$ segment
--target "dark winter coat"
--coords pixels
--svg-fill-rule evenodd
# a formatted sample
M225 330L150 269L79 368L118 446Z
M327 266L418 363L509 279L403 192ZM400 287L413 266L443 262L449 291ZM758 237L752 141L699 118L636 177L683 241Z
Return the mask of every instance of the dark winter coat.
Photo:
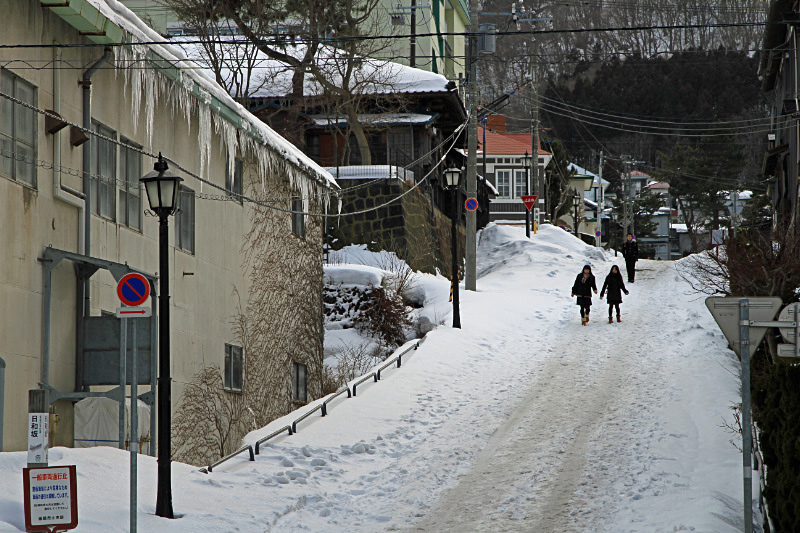
M572 288L572 293L578 297L577 300L578 305L584 304L585 305L591 305L591 298L592 290L596 291L597 290L595 278L593 274L590 274L585 282L583 280L583 273L581 272L576 278L575 282Z
M638 257L638 244L636 240L627 241L623 242L622 251L623 256L628 262L633 261L633 262L637 261Z
M627 295L627 290L620 272L616 273L609 273L605 280L600 294L601 299L607 291L608 295L607 301L609 304L622 303L622 294L624 291Z

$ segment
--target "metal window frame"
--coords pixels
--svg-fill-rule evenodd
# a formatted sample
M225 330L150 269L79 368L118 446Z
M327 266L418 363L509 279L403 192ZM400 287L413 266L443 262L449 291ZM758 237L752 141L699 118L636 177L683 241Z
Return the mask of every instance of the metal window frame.
M178 200L177 211L175 215L175 246L176 248L192 255L196 254L196 234L195 230L196 210L194 190L180 184L178 194ZM185 224L189 224L190 243L184 243L182 237L183 228ZM191 203L191 208L188 214L183 209L183 201L187 201ZM189 217L188 221L185 219Z
M26 102L34 106L38 106L38 86L8 69L4 67L0 67L0 76L9 76L12 84L12 96L21 99L17 93L17 84L22 83L28 85L32 89L34 102ZM24 186L34 189L38 189L38 178L37 165L31 163L32 169L32 183L18 179L17 172L17 165L18 161L12 157L10 174L8 178ZM17 114L18 104L11 102L12 115L11 122L11 136L10 134L12 152L17 153L17 143L22 141L18 140L17 130ZM31 111L33 118L32 130L33 130L32 148L34 160L38 159L38 123L37 116ZM28 145L25 141L22 144Z
M293 390L292 399L296 402L308 403L308 392L307 388L308 384L308 368L306 364L295 361L293 361L293 369L292 374ZM303 399L299 397L300 374L298 370L301 366L303 369L303 379L304 383L303 389L304 395Z
M235 344L225 343L225 357L224 362L223 385L224 390L231 392L235 392L239 393L243 392L244 382L244 356L243 347ZM234 378L233 368L235 367L234 360L235 352L238 352L239 364L239 380L240 386L237 388L233 386Z
M118 189L125 194L125 202L122 206L118 199L119 211L119 223L124 226L139 232L142 232L142 190L139 181L140 176L135 176L130 181L128 174L128 159L132 154L139 158L139 172L141 175L142 165L142 154L125 146L121 146L119 152L119 166L122 172L120 181L123 185ZM130 199L131 195L136 196L139 200L139 209L140 213L138 226L131 225L130 220ZM141 148L143 147L124 136L120 135L120 140L125 144L135 148ZM135 187L130 186L135 182ZM130 192L135 189L135 192Z
M303 213L303 207L302 198L299 196L293 196L290 202L290 207L292 211L291 216L291 230L294 235L300 238L305 238L306 234L305 221L305 216Z
M109 207L110 215L104 214L101 203L103 199L101 195L100 178L94 176L91 181L92 193L92 203L95 203L90 208L93 214L110 221L117 222L119 219L117 211L117 177L119 150L116 143L112 143L93 135L91 141L93 150L92 159L94 167L94 175L111 180L109 186L113 187L113 192L110 196L113 205ZM101 157L100 143L108 143L112 146L113 152L111 159L112 165L111 176L104 176L101 171L100 159ZM91 123L93 131L116 140L118 136L117 131L96 119L92 119Z

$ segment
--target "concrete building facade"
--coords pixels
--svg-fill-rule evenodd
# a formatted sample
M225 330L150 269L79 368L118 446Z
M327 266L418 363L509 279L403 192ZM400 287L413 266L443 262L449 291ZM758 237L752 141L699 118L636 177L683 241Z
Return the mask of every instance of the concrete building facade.
M0 250L0 356L6 363L2 451L26 449L27 391L45 385L57 394L106 392L112 386L81 383L83 319L109 316L120 304L115 291L118 273L127 269L142 272L155 281L168 277L171 295L173 411L179 408L184 391L204 369L217 368L225 395L246 393L248 358L274 362L274 389L261 400L263 422L321 394L322 336L321 293L322 223L302 212L319 212L334 183L330 175L230 99L213 81L189 69L170 46L134 44L160 39L125 8L102 2L11 0L4 11L3 44L37 46L0 49L0 203ZM169 273L158 271L158 219L147 216L148 200L137 180L151 169L158 152L169 158L171 170L183 178L178 211L170 220ZM52 445L73 446L73 400L56 400L50 409L59 421L51 437ZM51 270L49 324L46 320L46 260L54 254L69 257ZM110 264L113 270L99 269L83 288L79 268ZM242 327L258 339L247 352ZM302 366L303 396L298 398L298 365ZM84 98L91 73L91 96L88 109ZM240 195L263 198L262 208ZM52 44L83 44L66 49ZM281 302L272 309L264 301ZM29 68L50 63L54 68Z

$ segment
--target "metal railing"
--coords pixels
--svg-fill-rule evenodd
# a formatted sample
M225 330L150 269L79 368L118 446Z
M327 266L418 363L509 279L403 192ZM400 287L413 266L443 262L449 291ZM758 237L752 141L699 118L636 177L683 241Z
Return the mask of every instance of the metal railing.
M424 338L419 340L399 353L389 358L378 370L365 375L352 384L352 393L350 386L346 386L331 395L324 401L311 409L296 419L292 423L274 431L268 435L256 441L254 445L246 445L219 460L205 468L201 468L199 472L211 473L214 468L247 450L249 451L250 461L255 461L255 455L260 455L260 446L266 442L288 431L289 437L297 432L297 424L307 418L316 411L321 411L323 417L327 415L327 405L333 400L342 394L347 393L348 398L356 397L357 386L372 378L375 382L379 381L381 372L396 362L399 369L402 363L402 357L411 351L418 349Z
M289 436L293 435L294 431L293 431L292 427L287 425L260 439L256 441L255 446L255 454L259 456L260 450L260 445L269 440L281 434L285 431L288 431Z
M246 445L224 457L220 459L206 468L200 470L201 472L206 473L211 473L213 469L221 464L245 451L249 451L250 461L255 461L254 452L252 445Z
M322 412L321 414L323 417L327 415L327 404L340 395L345 392L347 393L347 397L351 399L352 395L349 386L346 386L335 393L327 399L322 403Z

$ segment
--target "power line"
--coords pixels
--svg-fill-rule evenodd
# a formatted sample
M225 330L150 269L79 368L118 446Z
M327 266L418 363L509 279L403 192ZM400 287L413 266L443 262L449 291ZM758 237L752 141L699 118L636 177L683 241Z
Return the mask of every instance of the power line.
M684 29L707 29L747 27L782 26L791 25L792 21L776 21L772 22L751 22L729 23L697 24L655 25L608 27L505 31L494 33L498 36L511 35L541 35L595 33ZM459 37L472 38L484 35L479 32L434 32L430 33L373 35L320 37L304 36L295 36L293 40L294 44L316 43L333 45L344 42L389 39L433 37ZM173 44L169 39L153 41L133 41L106 43L77 43L67 44L61 43L7 44L0 45L0 49L49 48L71 48L116 47ZM262 34L269 36L255 41L243 39L219 40L215 44L245 45L254 46L262 45L289 46L292 40L283 34ZM203 44L203 39L181 40L182 44Z
M380 205L374 207L353 212L332 214L299 211L270 204L264 201L252 198L246 195L229 190L225 187L212 182L194 173L167 156L162 157L185 174L201 182L225 193L240 201L251 203L272 210L293 214L324 218L332 218L357 215L375 211L391 204L401 199L419 187L444 161L457 142L460 133L466 126L468 122L464 122L451 134L453 141L438 161L433 165L429 171L408 190ZM137 146L128 144L90 129L85 128L69 121L48 111L29 104L10 95L0 92L0 96L38 113L58 120L87 134L136 152L157 160L162 154L157 155ZM107 180L109 183L118 181L114 178L95 175L97 179ZM51 165L50 169L55 168L52 163L41 160L35 160L31 159L31 164L40 162ZM81 173L78 176L83 176L85 172L65 167L58 167ZM338 191L332 191L331 195L338 196Z

